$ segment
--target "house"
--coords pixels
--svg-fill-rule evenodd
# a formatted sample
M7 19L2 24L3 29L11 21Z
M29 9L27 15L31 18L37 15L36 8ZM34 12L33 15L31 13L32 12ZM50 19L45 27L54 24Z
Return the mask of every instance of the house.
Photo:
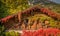
M11 15L4 18L3 18L0 20L1 22L3 24L5 28L7 28L8 31L9 29L27 29L27 28L30 29L31 27L29 26L30 24L29 23L30 23L30 20L29 19L27 19L27 17L34 16L35 14L44 14L53 18L56 20L57 19L57 20L60 20L60 14L58 13L53 12L47 8L43 8L39 6L34 6L27 9L23 11L19 12L17 14ZM36 24L37 22L35 21L35 22L33 21L34 23L33 23L34 25L32 26L34 30L34 26L36 27ZM31 25L33 24L31 23ZM21 27L23 27L21 28ZM29 23L28 23L29 22ZM28 27L27 27L28 26ZM30 27L30 28L29 28ZM36 28L35 29L36 29Z

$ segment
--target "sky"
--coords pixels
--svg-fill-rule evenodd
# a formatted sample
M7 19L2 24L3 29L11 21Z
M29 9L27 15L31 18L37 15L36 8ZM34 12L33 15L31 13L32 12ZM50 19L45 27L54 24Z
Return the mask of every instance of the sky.
M49 0L55 2L60 4L60 0Z

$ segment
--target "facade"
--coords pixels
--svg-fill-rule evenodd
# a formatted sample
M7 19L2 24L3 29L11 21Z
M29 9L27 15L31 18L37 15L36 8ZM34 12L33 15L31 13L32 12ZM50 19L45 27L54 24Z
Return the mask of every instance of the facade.
M6 29L7 27L7 30L12 30L10 29L19 30L23 29L22 30L26 29L29 30L31 29L34 30L32 29L43 28L44 24L42 23L40 21L39 25L37 22L39 22L39 19L36 20L38 21L34 21L27 19L27 17L34 16L36 14L44 14L53 18L56 20L56 19L59 20L60 20L60 14L53 12L47 8L42 8L38 6L35 6L31 7L23 11L18 13L19 14L16 14L9 16L6 17L1 19L1 23L5 26ZM49 22L47 21L46 21L47 23ZM42 24L43 26L40 25ZM32 22L31 23L31 21L32 21ZM37 24L38 24L38 25L37 26ZM40 26L41 27L39 27L39 26Z

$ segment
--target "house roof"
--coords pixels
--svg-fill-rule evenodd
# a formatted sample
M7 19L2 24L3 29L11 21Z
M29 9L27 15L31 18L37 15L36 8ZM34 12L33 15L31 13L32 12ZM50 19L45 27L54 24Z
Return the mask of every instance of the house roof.
M22 13L20 14L21 15L21 14L27 14L31 12L33 13L34 11L37 11L38 10L38 11L41 11L42 13L47 14L49 16L60 20L60 14L59 13L52 12L51 10L48 9L48 8L41 8L40 6L34 6L29 8L21 12L18 12L18 15L19 13ZM8 20L14 17L15 15L7 16L7 17L3 18L0 20L1 22L6 22ZM33 11L33 12L32 11ZM17 15L17 14L16 14Z

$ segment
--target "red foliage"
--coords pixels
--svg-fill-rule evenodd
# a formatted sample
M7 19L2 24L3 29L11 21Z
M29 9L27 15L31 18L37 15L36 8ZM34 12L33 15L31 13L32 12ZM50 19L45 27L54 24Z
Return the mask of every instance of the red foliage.
M8 16L5 18L1 19L2 23L3 23L10 19L12 16Z
M40 9L41 11L42 12L50 16L51 17L59 19L60 17L60 15L54 12L53 12L50 10L46 8L42 8Z
M49 29L41 29L34 31L25 31L27 30L23 31L23 34L21 35L26 36L48 36L52 34L55 36L56 36L58 32L60 35L60 30L51 28L47 28Z

